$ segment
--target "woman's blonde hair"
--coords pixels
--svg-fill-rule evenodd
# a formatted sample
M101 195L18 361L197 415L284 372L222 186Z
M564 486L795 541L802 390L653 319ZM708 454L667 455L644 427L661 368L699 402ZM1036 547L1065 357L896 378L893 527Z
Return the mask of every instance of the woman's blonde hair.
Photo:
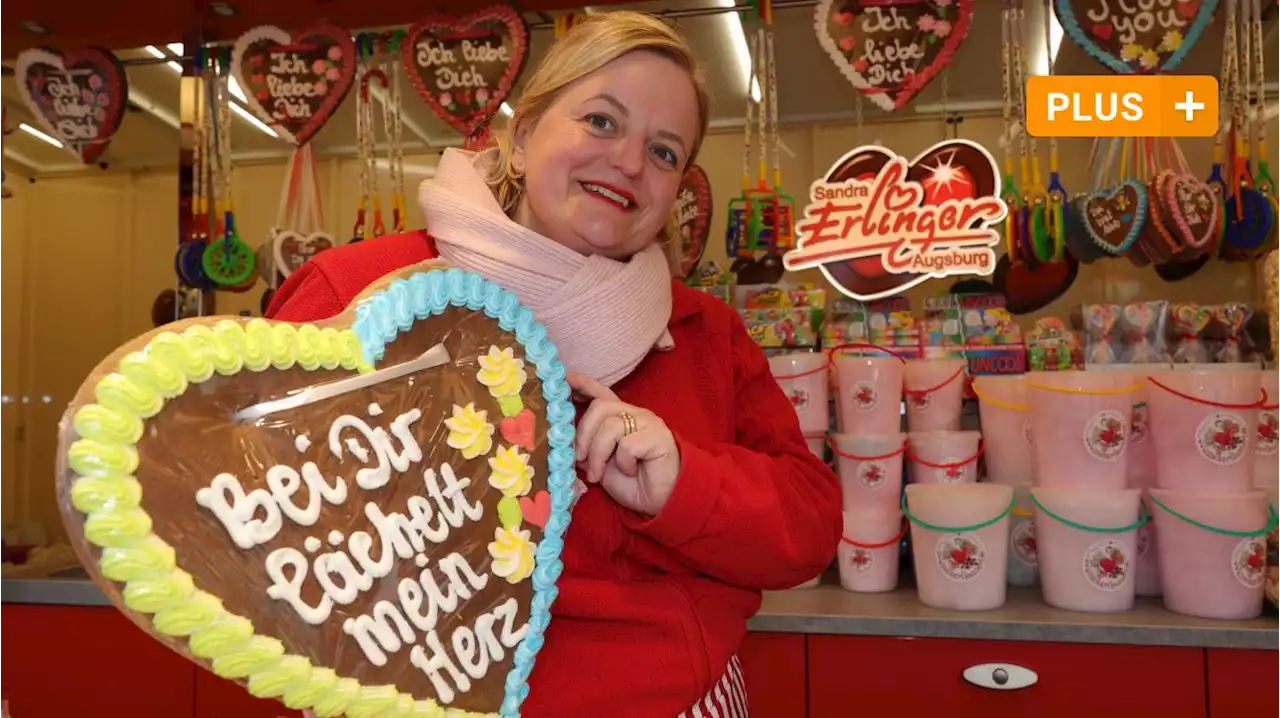
M706 89L701 65L683 37L665 22L648 14L630 11L618 11L590 15L576 23L555 43L529 79L519 97L513 104L513 113L504 127L495 129L493 136L499 150L499 157L488 179L498 201L508 214L514 212L523 195L523 175L512 166L513 148L516 131L523 123L537 123L567 86L631 52L646 51L666 58L688 73L695 89L699 113L698 132L690 149L686 169L694 163L708 127L710 111L710 96Z

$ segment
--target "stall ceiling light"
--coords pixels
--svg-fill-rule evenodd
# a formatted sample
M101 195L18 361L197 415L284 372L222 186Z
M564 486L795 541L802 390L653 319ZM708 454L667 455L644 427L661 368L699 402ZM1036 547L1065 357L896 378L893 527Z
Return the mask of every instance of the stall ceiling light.
M510 105L504 101L500 107L500 112L507 117L513 116L514 112Z
M62 148L63 144L62 142L36 128L24 123L18 125L20 129L28 134L41 140L55 147Z
M260 131L274 138L278 138L278 134L258 118L238 103L232 101L231 108L236 114ZM229 77L228 88L232 95L241 102L246 102L246 96L233 75ZM153 56L160 59L171 57L171 55L152 45L148 45L144 49ZM165 46L173 55L182 56L186 47L181 43L170 43ZM181 74L183 70L182 66L173 60L165 63L177 73Z
M752 75L752 66L751 55L739 13L735 12L724 12L721 16L731 40L734 46L743 80L743 87L750 86L750 95L753 101L760 102L761 94L759 83ZM736 4L736 0L716 0L716 5L725 8L733 8Z

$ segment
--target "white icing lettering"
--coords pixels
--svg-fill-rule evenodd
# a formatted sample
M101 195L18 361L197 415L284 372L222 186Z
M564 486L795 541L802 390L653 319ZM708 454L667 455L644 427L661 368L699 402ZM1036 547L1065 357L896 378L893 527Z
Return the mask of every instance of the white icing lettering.
M272 584L267 590L268 596L274 599L286 601L306 623L313 625L320 625L329 617L334 601L327 594L322 597L319 604L312 606L303 601L301 594L303 584L308 574L307 560L300 552L292 548L280 548L271 552L264 563ZM285 568L292 568L292 577L286 577Z
M267 471L266 481L272 496L284 515L299 525L306 526L314 525L320 516L321 502L321 494L310 489L306 508L301 508L293 501L293 497L302 486L303 480L296 470L284 465L276 465Z
M337 530L331 530L328 536L328 540L331 545L336 546L341 545L345 538L342 532Z
M199 505L212 511L226 529L230 537L237 546L246 550L267 542L276 536L282 526L281 511L271 493L261 488L255 489L247 494L234 475L220 472L212 481L210 485L197 491L196 500ZM260 509L266 514L264 519L253 518Z
M348 605L354 602L361 592L372 588L372 577L357 570L346 553L339 551L322 554L315 559L313 566L317 581L327 597L337 604ZM334 575L340 576L342 583L341 587L332 580Z
M304 434L305 435L298 435L295 439L295 447L299 453L304 453L311 447L311 442L308 436Z
M322 542L317 538L313 536L305 538L304 547L307 552L314 553L322 547Z
M364 615L344 620L343 629L346 634L354 637L370 662L377 666L386 665L386 652L394 653L399 651L403 644L412 644L416 639L413 629L400 611L394 604L384 600L376 602L370 615Z
M410 432L410 428L421 416L420 409L413 409L397 417L392 423L392 431L402 444L402 451L396 451L386 430L369 426L363 419L350 415L341 416L331 424L329 435L329 447L332 454L341 461L343 454L342 431L353 428L364 440L368 447L360 445L355 437L349 437L345 443L347 451L362 464L368 464L376 454L376 466L359 469L356 474L356 484L367 491L383 487L390 479L392 467L399 472L406 472L411 464L422 460L421 448Z
M367 412L371 417L375 417L379 416L383 413L383 409L381 407L378 403L374 402L369 404L367 408Z

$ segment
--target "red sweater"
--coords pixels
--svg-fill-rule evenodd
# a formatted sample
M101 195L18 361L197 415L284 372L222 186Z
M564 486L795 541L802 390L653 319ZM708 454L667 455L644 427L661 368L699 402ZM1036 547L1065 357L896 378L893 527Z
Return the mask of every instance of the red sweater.
M660 515L648 519L616 504L601 488L593 487L578 502L566 537L559 597L531 678L531 691L521 713L529 718L613 717L668 718L692 707L721 676L745 635L747 619L759 609L762 589L785 589L811 578L831 564L842 530L840 488L834 474L807 449L794 411L773 378L763 353L750 339L736 311L711 296L673 282L674 303L669 328L676 345L671 352L652 352L631 375L613 387L623 400L653 411L665 421L678 440L682 468L674 491ZM368 284L392 271L436 256L433 245L423 231L370 240L330 250L314 258L278 289L267 316L284 321L315 321L340 313Z

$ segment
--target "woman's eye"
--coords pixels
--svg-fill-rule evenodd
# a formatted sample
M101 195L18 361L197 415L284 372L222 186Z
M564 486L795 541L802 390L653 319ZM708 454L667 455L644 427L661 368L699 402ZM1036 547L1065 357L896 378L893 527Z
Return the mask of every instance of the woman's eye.
M674 167L678 164L679 159L676 153L670 149L662 146L657 146L652 149L652 151L660 160L673 167Z
M613 129L614 124L611 118L604 115L596 114L587 115L586 121L592 128L597 130L606 131Z

